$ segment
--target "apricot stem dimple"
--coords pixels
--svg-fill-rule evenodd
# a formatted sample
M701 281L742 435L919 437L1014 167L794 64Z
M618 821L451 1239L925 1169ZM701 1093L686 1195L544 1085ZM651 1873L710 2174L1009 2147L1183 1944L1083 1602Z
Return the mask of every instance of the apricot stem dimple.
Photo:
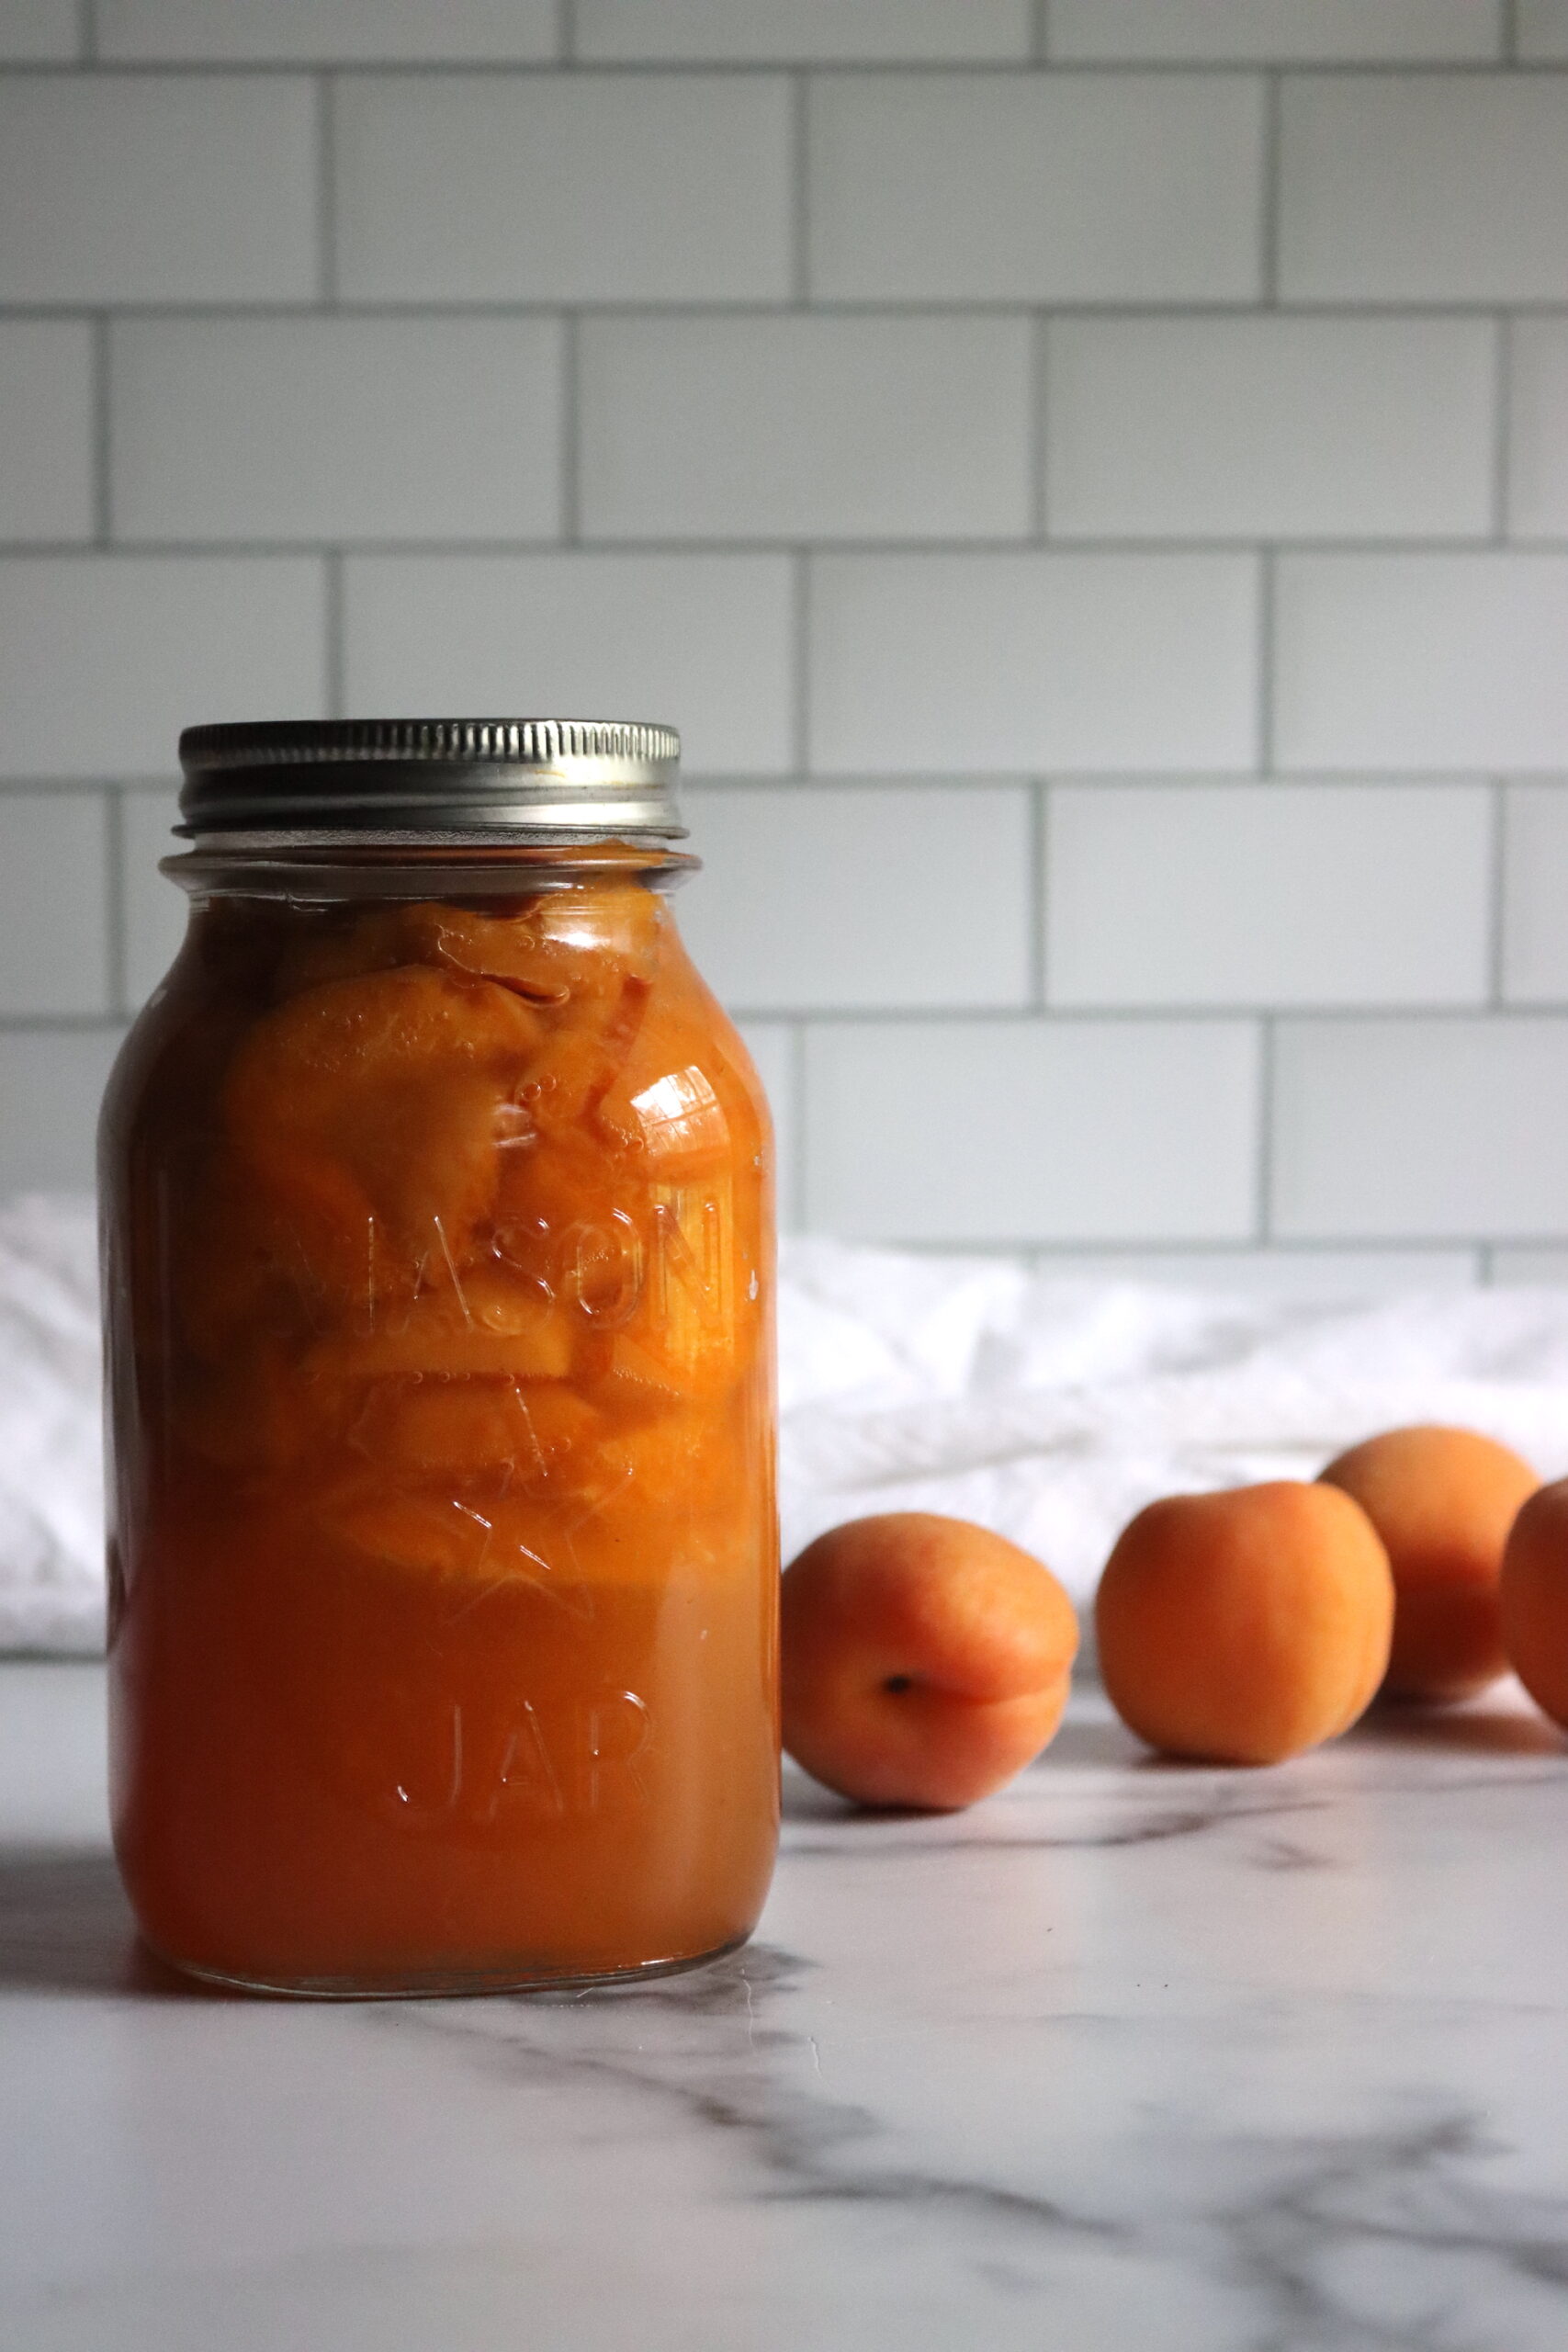
M1061 1717L1078 1634L1076 1614L1063 1588L1037 1558L979 1525L929 1513L892 1511L849 1521L817 1537L790 1566L783 1579L781 1627L782 1713L784 1748L814 1778L863 1804L953 1812L1002 1786L1046 1746Z

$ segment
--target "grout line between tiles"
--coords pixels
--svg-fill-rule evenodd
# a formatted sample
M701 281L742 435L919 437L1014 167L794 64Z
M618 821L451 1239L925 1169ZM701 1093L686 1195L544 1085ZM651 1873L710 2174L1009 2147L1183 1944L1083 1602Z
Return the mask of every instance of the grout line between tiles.
M547 80L559 73L562 60L555 57L342 57L324 62L319 55L279 54L272 57L96 57L93 62L107 78L264 79L313 73L328 62L332 70L386 79ZM1309 73L1315 78L1473 79L1498 72L1497 57L1294 57L1277 68L1255 56L1052 57L1043 70L1046 79L1091 79L1254 81L1269 70ZM804 70L844 79L999 79L1043 72L1031 58L1016 56L812 58ZM802 68L798 59L746 57L590 58L573 55L572 68L598 79L774 79ZM63 61L18 59L6 62L6 74L29 77L62 73ZM1565 69L1561 60L1522 61L1544 79L1561 79Z
M798 72L790 77L790 153L792 178L790 210L790 279L792 301L798 308L809 303L811 281L810 243L811 222L810 198L810 87L807 74Z
M581 356L580 320L570 311L561 317L560 509L560 533L563 545L573 548L580 540L581 508Z
M1491 498L1493 536L1500 544L1507 540L1509 523L1514 343L1511 319L1504 312L1495 322L1493 399L1494 402Z
M1503 62L1513 64L1518 64L1518 14L1517 0L1501 0L1501 34L1500 50Z
M1254 297L1054 299L1037 287L1021 287L1012 293L969 297L948 293L814 294L810 312L824 319L914 319L954 322L1026 317L1046 308L1051 318L1096 323L1223 323L1257 317L1260 305ZM769 292L705 298L683 294L662 301L571 291L539 297L518 292L453 296L440 286L401 295L344 296L335 305L344 315L438 323L456 318L556 318L566 302L581 312L613 319L703 323L713 320L788 318L800 308L793 295ZM1474 321L1496 316L1496 296L1461 300L1381 297L1374 299L1293 299L1278 305L1282 316L1327 322ZM315 316L321 304L310 297L258 296L254 299L129 295L102 305L114 315L173 321L286 320ZM54 299L37 297L0 300L0 319L49 319L82 311L82 297L69 292ZM1512 316L1568 320L1568 303L1560 296L1508 297Z
M1260 232L1259 279L1263 306L1273 310L1279 303L1280 265L1281 77L1277 72L1265 76Z
M1495 1012L1505 1009L1506 866L1506 787L1501 779L1494 779L1489 786L1488 871L1488 1003Z
M558 0L557 17L557 48L560 62L570 65L577 62L577 31L575 0Z
M1036 1261L1043 1271L1063 1272L1084 1260L1174 1258L1190 1261L1196 1270L1220 1258L1266 1264L1278 1261L1303 1263L1326 1258L1469 1260L1471 1278L1477 1279L1489 1239L1470 1235L1453 1237L1423 1235L1412 1240L1389 1236L1298 1236L1260 1245L1247 1232L1200 1238L1150 1231L1072 1236L975 1236L848 1233L838 1231L835 1238L918 1255L1026 1258ZM1498 1249L1544 1250L1568 1255L1562 1234L1510 1238ZM829 1230L802 1226L803 1232Z
M96 0L77 0L77 39L80 62L90 64L97 62L98 46L98 31L96 18Z
M795 771L803 778L809 773L811 744L811 614L812 584L810 551L797 548L793 559L791 628L793 634L791 673L792 718Z
M1352 1026L1439 1028L1459 1023L1492 1024L1506 1028L1542 1023L1568 1032L1568 997L1509 1001L1493 1007L1483 993L1458 998L1339 1002L1329 1000L1146 1001L1129 1002L1056 998L1043 1010L1028 1002L1002 1001L954 1004L951 1000L822 1003L776 998L727 1001L727 1009L737 1021L774 1022L801 1018L825 1027L853 1026L974 1028L1247 1027L1266 1021L1302 1031Z
M1463 558L1490 560L1499 550L1491 536L1416 539L1282 539L1266 542L1231 538L1111 539L1057 536L1043 545L1019 535L993 537L824 537L804 543L798 537L632 536L599 532L580 541L577 551L603 558L719 559L741 561L791 557L806 548L816 559L874 558L892 563L959 558L1151 561L1157 564L1197 558L1394 559ZM307 556L337 545L355 554L401 560L471 556L480 559L548 557L561 552L558 536L274 537L227 532L209 537L143 536L118 537L114 551L124 556L268 559ZM8 560L45 560L84 552L80 538L0 540L0 555ZM1506 552L1517 564L1560 563L1568 552L1568 535L1510 542Z
M1275 1069L1275 1024L1271 1017L1265 1017L1259 1024L1256 1150L1257 1233L1260 1245L1271 1240L1274 1171Z
M91 398L93 538L99 550L108 548L113 538L111 334L109 319L105 312L95 313L91 322Z
M1049 538L1048 407L1049 399L1050 325L1046 314L1039 311L1032 319L1030 356L1031 520L1033 538L1043 546Z
M1356 792L1484 791L1491 778L1479 771L1394 774L1293 773L1276 780L1250 769L1244 773L1202 770L1115 771L1065 767L1048 776L1050 785L1089 785L1176 798L1195 788L1206 792L1254 793L1260 784L1276 782L1305 788L1323 784ZM834 771L789 769L743 773L694 770L687 781L698 793L717 788L745 793L785 785L796 792L822 793L864 792L964 794L973 789L999 786L1030 788L1042 770ZM1533 781L1568 783L1568 775L1555 771L1532 775Z
M1258 550L1258 581L1257 671L1257 771L1261 777L1271 775L1275 752L1275 658L1277 583L1277 560L1275 548L1265 546Z
M324 630L323 674L327 716L333 718L345 717L345 594L344 558L340 550L333 549L325 554L323 571L323 608Z
M1472 1278L1488 1243L1472 1236L1422 1238L1413 1242L1387 1237L1296 1237L1260 1247L1247 1234L1196 1238L1182 1235L1133 1232L1122 1235L976 1238L907 1234L837 1237L866 1239L874 1246L923 1255L1033 1257L1046 1271L1065 1272L1084 1259L1176 1257L1201 1268L1217 1259L1235 1259L1264 1264L1279 1260L1300 1263L1333 1257L1470 1260ZM1510 1238L1502 1248L1552 1250L1567 1255L1561 1235Z
M0 1016L0 1035L100 1034L118 1035L123 1033L127 1016L118 1011L107 1010L93 1012L51 1012L8 1013Z
M0 778L0 801L12 797L28 797L46 790L51 797L82 797L98 794L106 788L102 776L50 777L35 776ZM151 788L156 785L168 785L170 777L164 775L137 779L141 788Z
M126 900L127 838L123 793L112 786L104 795L105 845L107 863L104 912L106 930L107 994L111 1006L123 1014L132 1012L129 978L129 924Z
M785 786L794 791L827 794L848 791L964 793L972 787L1013 786L1028 789L1040 771L1038 767L964 772L828 770L803 773L798 766L786 764L763 770L692 767L683 774L683 786L697 791L723 789L745 793ZM1371 775L1293 771L1278 779L1262 777L1255 772L1096 770L1079 765L1063 769L1054 781L1178 795L1191 787L1245 792L1277 780L1302 786L1323 783L1374 791L1475 790L1489 781L1473 770ZM14 793L87 791L100 780L91 774L30 768L0 775L0 797ZM150 788L170 780L166 768L127 770L123 782ZM1560 770L1523 771L1532 783L1568 786L1568 775ZM354 560L348 550L321 549L321 559ZM1347 1011L1371 1012L1380 1007L1351 1004ZM1245 1013L1267 1008L1250 1002L1240 1007ZM1399 1011L1404 1007L1386 1005L1382 1010ZM1337 1006L1309 1008L1337 1011Z
M789 1205L789 1220L796 1229L804 1230L807 1225L808 1192L807 1031L805 1021L795 1021L791 1027L792 1148L789 1178L793 1197Z
M1338 1237L1277 1238L1262 1248L1246 1236L1237 1240L1134 1238L1108 1243L1097 1240L1038 1240L1015 1246L1032 1249L1052 1261L1085 1255L1160 1254L1189 1258L1197 1262L1216 1257L1280 1258L1306 1261L1327 1256L1351 1255L1385 1256L1452 1256L1483 1253L1488 1245L1470 1235L1451 1239L1422 1238L1414 1242L1359 1236L1347 1239ZM1010 1245L977 1243L965 1246L980 1249Z
M1049 0L1033 0L1031 14L1031 57L1036 65L1044 65L1050 54Z
M1047 1010L1048 903L1048 864L1050 854L1049 787L1043 778L1032 781L1030 796L1030 836L1031 878L1028 903L1031 930L1030 979L1032 1001L1036 1011L1043 1013Z
M336 116L334 78L330 73L317 76L315 106L317 149L316 225L318 246L318 281L321 302L327 307L335 307L338 289L336 197Z

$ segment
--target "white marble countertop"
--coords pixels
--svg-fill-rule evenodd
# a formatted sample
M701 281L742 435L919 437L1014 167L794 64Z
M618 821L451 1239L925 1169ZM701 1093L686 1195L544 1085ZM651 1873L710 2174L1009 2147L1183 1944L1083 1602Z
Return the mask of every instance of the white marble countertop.
M1000 1797L955 1819L860 1818L793 1780L783 1860L758 1940L706 1973L592 1996L318 2007L187 1991L136 1956L105 1842L99 1669L0 1664L0 2343L7 2352L1534 2352L1568 2344L1568 1746L1506 1694L1438 1728L1396 1721L1269 1773L1222 1773L1150 1764L1086 1693L1047 1758Z

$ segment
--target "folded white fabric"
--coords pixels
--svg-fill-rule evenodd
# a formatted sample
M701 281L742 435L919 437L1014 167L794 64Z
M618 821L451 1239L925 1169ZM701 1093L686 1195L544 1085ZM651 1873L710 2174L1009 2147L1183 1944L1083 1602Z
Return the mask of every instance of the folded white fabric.
M1010 1259L933 1259L821 1241L792 1241L781 1254L782 1507L786 1555L829 1524L871 1510L921 1508L979 1520L1040 1554L1084 1601L1119 1527L1152 1497L1279 1476L1311 1477L1334 1451L1380 1428L1424 1419L1465 1423L1515 1444L1548 1478L1568 1474L1568 1290L1475 1290L1364 1301L1247 1295L1032 1273ZM0 1212L0 1649L92 1652L102 1643L102 1538L95 1241L91 1206L82 1200L31 1198Z
M85 1199L37 1197L0 1210L0 1648L80 1653L101 1647L103 1635L103 1530L96 1227L92 1204Z
M1282 1476L1310 1479L1337 1451L1380 1429L1424 1419L1470 1425L1515 1446L1548 1478L1568 1474L1568 1290L1464 1290L1355 1302L1306 1295L1249 1295L1036 1274L1004 1260L928 1260L808 1240L788 1249L782 1298L783 1488L785 1554L829 1525L874 1510L924 1509L978 1520L1038 1553L1084 1602L1118 1531L1155 1497Z

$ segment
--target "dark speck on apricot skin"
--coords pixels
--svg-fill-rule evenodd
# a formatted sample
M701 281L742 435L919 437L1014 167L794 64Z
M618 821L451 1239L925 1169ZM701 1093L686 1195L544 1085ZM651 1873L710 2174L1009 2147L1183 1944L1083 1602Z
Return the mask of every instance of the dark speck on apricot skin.
M896 1673L886 1678L883 1687L887 1692L895 1695L903 1693L910 1689L913 1683L913 1676L901 1673Z

